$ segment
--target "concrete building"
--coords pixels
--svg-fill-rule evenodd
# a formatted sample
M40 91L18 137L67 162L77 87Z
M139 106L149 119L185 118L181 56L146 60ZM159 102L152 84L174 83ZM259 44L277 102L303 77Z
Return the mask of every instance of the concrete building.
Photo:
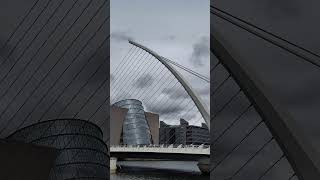
M142 104L139 100L131 99L123 100L118 102L111 106L110 111L110 145L116 145L125 144L132 145L155 144L159 144L159 116L160 115L144 111Z
M203 122L201 127L199 126L189 125L189 124L186 120L182 119L180 119L180 125L169 125L162 121L160 123L160 144L177 144L188 145L190 144L199 145L203 144L208 145L210 144L210 135L208 127Z

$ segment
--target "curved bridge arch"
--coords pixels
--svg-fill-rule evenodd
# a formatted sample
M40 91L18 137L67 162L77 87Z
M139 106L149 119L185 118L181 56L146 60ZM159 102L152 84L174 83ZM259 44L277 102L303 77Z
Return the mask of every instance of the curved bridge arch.
M181 84L184 88L195 104L201 114L210 130L210 116L209 111L206 106L204 102L202 101L200 97L194 90L191 86L175 68L164 60L162 56L158 55L157 53L146 47L138 43L131 40L129 40L129 43L137 47L142 49L150 54L154 57L166 67L175 77Z
M252 68L246 63L237 61L238 58L232 48L215 29L214 34L210 34L210 51L217 57L219 61L228 71L253 105L264 121L266 125L278 143L291 165L299 179L306 180L320 179L320 164L319 153L312 147L299 129L293 118L282 108L272 94L258 77Z

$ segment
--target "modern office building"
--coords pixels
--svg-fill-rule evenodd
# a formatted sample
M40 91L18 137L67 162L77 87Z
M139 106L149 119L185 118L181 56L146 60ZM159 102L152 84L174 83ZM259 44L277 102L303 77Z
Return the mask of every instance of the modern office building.
M110 113L111 117L110 118L110 133L112 134L110 142L110 145L117 145L121 144L132 145L136 145L159 144L159 115L149 112L145 112L141 101L134 99L127 99L115 103L111 106Z
M210 144L210 135L209 130L206 124L202 122L202 126L189 125L189 124L186 120L182 119L180 119L180 125L169 125L162 121L160 123L160 144L177 144L188 145L192 144L195 145L199 145L203 144L208 145Z

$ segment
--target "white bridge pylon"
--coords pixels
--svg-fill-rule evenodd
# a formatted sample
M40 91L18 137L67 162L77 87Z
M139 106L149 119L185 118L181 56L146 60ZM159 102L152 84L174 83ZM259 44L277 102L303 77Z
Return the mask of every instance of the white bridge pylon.
M201 98L194 90L191 86L183 77L171 64L167 63L167 62L163 57L159 55L155 52L144 46L131 40L129 40L129 43L141 49L142 49L150 54L162 63L175 77L181 84L191 98L195 104L200 113L204 119L210 131L210 116L208 108Z

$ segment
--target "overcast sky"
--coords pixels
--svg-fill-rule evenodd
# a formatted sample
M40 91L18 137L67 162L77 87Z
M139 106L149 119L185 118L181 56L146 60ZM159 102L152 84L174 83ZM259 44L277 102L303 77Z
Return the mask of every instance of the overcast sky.
M160 1L154 0L113 0L111 3L111 73L113 74L115 69L120 61L130 49L128 38L132 39L148 47L162 56L166 57L194 70L199 73L209 77L209 69L210 65L209 56L209 5L209 0L187 0L177 0L173 1L167 0ZM205 102L209 107L209 84L185 73L181 72L185 76L192 86L201 96ZM114 95L111 90L111 97ZM112 82L111 87L112 90Z

